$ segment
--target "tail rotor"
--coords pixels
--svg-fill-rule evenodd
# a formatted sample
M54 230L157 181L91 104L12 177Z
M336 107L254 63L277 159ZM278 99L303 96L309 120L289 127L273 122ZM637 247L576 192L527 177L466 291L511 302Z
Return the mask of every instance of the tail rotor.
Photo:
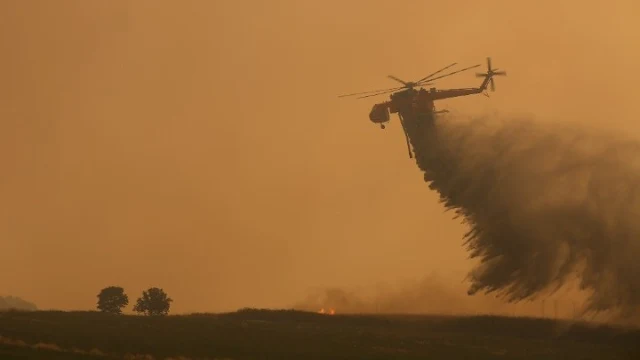
M506 71L498 71L498 69L493 69L491 66L491 59L489 56L487 59L487 72L485 73L476 73L476 77L481 77L488 78L492 92L495 91L495 85L493 77L494 76L498 75L499 76L506 76Z

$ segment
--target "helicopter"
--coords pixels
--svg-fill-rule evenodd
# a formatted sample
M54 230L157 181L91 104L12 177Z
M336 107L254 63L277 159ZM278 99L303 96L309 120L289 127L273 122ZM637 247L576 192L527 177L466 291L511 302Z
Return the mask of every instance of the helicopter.
M409 150L409 156L412 157L407 130L404 122L406 118L417 115L427 116L432 119L436 114L447 113L448 110L436 111L434 101L439 100L482 93L488 97L486 90L489 85L491 90L495 92L494 76L505 76L507 72L497 69L493 69L491 65L491 58L487 57L487 71L483 73L476 73L476 77L484 78L479 87L473 88L444 89L439 90L432 86L429 90L424 89L424 86L432 85L433 81L481 66L480 64L471 66L442 75L435 76L458 64L453 63L414 82L407 82L388 74L388 78L403 84L399 87L341 95L338 97L346 97L360 95L358 99L366 98L391 93L389 101L374 104L369 114L370 121L385 129L385 124L390 121L390 114L397 113L401 122Z

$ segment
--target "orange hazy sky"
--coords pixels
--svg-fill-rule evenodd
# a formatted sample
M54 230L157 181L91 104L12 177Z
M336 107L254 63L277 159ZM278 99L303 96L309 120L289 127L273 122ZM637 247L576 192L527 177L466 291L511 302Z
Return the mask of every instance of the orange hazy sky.
M413 281L435 271L449 281L460 283L471 265L461 244L465 228L438 204L436 194L427 188L414 161L409 159L396 117L384 132L367 120L371 105L386 98L338 99L339 94L395 86L387 74L414 81L454 61L463 66L482 63L488 55L509 76L497 78L493 97L476 96L443 101L437 106L468 114L498 111L504 114L533 114L542 121L563 121L610 127L629 133L639 132L640 3L635 0L598 2L568 1L277 1L151 1L39 1L4 0L0 6L0 294L21 296L42 308L91 309L102 286L121 285L134 299L146 287L162 286L174 300L175 312L232 310L243 306L282 307L301 299L312 288L327 286L367 286L381 282ZM480 81L470 71L438 82L437 87L476 87Z

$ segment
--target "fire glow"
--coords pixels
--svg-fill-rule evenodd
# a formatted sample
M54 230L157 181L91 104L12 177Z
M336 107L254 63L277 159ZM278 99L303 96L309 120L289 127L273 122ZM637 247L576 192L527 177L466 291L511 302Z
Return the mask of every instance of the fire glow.
M335 311L334 309L330 309L327 311L323 308L319 310L318 313L323 314L331 315L335 315Z

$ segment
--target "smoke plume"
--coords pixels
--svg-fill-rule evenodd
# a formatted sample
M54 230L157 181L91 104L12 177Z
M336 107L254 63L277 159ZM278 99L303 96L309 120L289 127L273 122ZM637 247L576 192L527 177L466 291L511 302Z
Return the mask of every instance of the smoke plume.
M417 163L430 187L439 193L443 206L459 215L470 228L463 241L471 256L480 262L469 274L469 294L494 292L508 302L517 302L555 291L568 281L578 278L581 289L589 292L585 312L613 311L626 316L637 313L640 303L640 224L637 220L640 213L640 143L621 136L566 126L542 124L526 119L499 120L494 118L458 119L447 118L435 121L406 121Z
M315 312L323 309L327 312L332 309L338 314L368 313L395 314L465 315L490 314L508 316L552 317L570 319L577 317L577 307L583 300L578 298L574 292L563 290L547 299L536 301L526 301L519 303L506 303L492 294L480 294L471 297L466 295L463 284L451 281L439 275L433 274L422 278L418 281L409 281L401 283L385 284L379 284L375 287L351 289L339 288L319 289L311 293L292 307L296 309Z

